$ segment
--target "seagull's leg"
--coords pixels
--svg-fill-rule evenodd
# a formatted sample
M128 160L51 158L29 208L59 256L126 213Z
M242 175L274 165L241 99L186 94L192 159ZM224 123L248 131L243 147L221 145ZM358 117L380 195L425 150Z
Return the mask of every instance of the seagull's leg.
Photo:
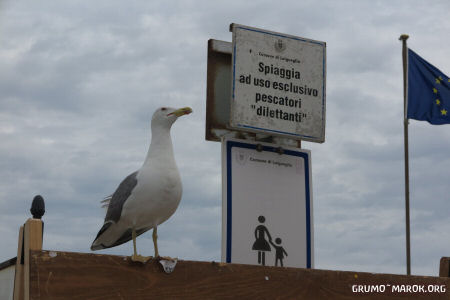
M132 230L132 235L133 245L134 253L133 257L137 257L136 241L136 233L134 227Z
M179 259L177 258L172 258L167 256L163 257L160 257L159 255L157 243L157 237L158 239L157 231L157 227L155 226L153 230L153 234L152 234L154 246L155 252L155 258L161 260L168 260L172 261L176 263L176 261Z
M158 239L157 232L157 226L155 226L153 230L153 234L152 234L154 246L155 254L155 258L159 257L159 255L157 243L157 237Z
M137 261L142 263L146 263L150 258L151 257L145 257L137 254L136 243L136 232L134 228L132 230L132 235L133 245L134 253L131 257L131 260L136 262Z

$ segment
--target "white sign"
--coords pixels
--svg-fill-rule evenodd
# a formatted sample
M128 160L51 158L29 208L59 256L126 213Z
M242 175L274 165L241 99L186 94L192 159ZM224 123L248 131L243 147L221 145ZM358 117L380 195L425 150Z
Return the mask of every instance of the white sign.
M309 268L313 268L313 238L311 172L310 151L293 148L283 148L283 154L279 154L273 144L259 143L263 151L256 151L258 143L234 139L227 139L222 142L223 184L222 251L222 261L230 263L255 264L270 266L283 266Z
M279 135L295 139L302 139L317 142L324 142L325 134L325 109L326 43L239 25L232 24L233 37L232 70L232 93L230 125L237 129L258 132L273 135Z

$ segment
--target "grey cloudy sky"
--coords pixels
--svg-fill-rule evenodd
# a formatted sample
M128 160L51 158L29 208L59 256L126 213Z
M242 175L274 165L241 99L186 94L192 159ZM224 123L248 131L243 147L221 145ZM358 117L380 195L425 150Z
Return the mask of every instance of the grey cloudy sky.
M175 151L184 186L182 203L174 216L159 228L161 254L196 260L220 260L221 220L221 183L220 144L204 141L207 39L211 38L230 41L229 23L238 23L327 42L327 117L326 140L325 144L303 143L303 147L312 151L314 206L315 262L316 268L392 273L405 273L402 71L400 34L410 34L409 46L446 74L450 74L449 1L443 1L170 1L47 1L5 0L0 2L0 234L1 238L0 261L16 256L18 227L28 218L32 198L39 193L46 199L44 249L87 252L105 217L98 201L113 192L123 178L141 166L150 141L150 117L156 108L163 105L176 107L191 106L195 113L179 120L172 129ZM450 255L450 183L450 125L434 126L424 122L410 121L411 218L412 274L437 275L440 257ZM138 239L138 247L143 254L153 254L151 235L146 234ZM99 252L126 255L132 252L132 244L127 244Z

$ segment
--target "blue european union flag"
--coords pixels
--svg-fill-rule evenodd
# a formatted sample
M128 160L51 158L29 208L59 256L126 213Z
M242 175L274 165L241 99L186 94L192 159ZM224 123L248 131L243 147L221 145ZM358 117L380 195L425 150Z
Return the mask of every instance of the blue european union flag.
M426 61L409 48L408 51L408 91L407 118L427 121L431 124L435 125L446 124L450 124L450 82L448 77L435 67Z

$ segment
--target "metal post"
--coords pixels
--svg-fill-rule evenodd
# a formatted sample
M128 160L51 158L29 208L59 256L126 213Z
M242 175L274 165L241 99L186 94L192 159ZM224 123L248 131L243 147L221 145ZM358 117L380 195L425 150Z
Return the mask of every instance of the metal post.
M410 36L404 34L398 39L402 41L403 72L403 80L404 84L403 88L404 96L404 148L405 170L405 204L406 238L406 261L407 275L411 275L411 267L410 244L410 214L409 191L409 160L408 137L408 129L407 106L408 78L407 45L407 40Z

